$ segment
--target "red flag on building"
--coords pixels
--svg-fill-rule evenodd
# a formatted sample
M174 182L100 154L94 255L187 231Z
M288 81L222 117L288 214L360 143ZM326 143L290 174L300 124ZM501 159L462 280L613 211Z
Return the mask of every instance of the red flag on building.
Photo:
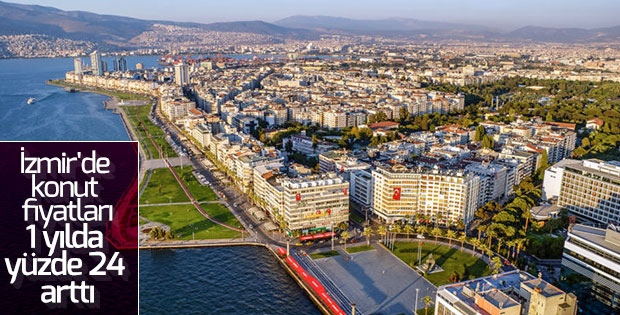
M399 187L395 187L393 193L393 200L400 200L401 192L401 188Z
M301 196L300 193L297 193L296 196L296 201L300 201L301 200Z

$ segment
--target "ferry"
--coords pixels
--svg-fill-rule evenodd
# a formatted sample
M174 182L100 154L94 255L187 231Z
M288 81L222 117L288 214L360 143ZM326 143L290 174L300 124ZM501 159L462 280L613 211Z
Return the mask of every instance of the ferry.
M32 103L36 102L36 98L31 97L27 100L27 104L34 104Z

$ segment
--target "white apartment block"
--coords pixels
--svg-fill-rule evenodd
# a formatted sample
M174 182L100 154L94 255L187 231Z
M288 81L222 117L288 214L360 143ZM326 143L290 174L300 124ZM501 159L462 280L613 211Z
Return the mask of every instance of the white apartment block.
M299 231L303 234L318 231L331 230L332 226L348 220L349 216L349 183L333 173L322 176L311 176L295 178L289 178L280 173L281 164L269 164L259 166L254 169L254 194L263 200L258 204L273 218L281 217L285 224L287 232Z
M578 224L570 227L564 246L562 265L570 269L591 279L594 285L591 289L592 295L600 301L618 311L620 311L620 229L615 226L610 226L606 229L598 228Z
M397 165L390 169L383 167L379 167L372 172L374 184L373 212L379 217L389 222L403 219L407 216L414 217L417 213L434 216L438 213L442 215L444 220L456 221L460 219L466 224L473 219L475 210L479 207L480 178L473 174L460 171L442 172L437 170L425 171L413 171L401 165Z
M558 206L566 208L571 212L583 218L601 223L620 222L620 162L616 161L605 162L600 160L592 159L590 160L578 161L578 163L564 165L564 170L561 177L561 184L558 196ZM543 184L543 187L548 187L557 182L557 177L549 184Z

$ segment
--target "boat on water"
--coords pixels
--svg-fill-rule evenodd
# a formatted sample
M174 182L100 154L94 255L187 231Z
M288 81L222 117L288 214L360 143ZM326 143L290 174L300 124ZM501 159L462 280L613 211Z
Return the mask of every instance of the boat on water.
M67 92L72 93L76 92L76 89L71 87L64 87L63 89Z
M27 100L27 104L32 104L36 102L36 98L31 97Z

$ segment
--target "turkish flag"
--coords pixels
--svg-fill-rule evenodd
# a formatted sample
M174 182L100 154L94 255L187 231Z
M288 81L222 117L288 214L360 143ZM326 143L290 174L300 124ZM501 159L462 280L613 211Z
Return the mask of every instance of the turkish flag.
M330 215L331 215L331 209L327 209L327 214Z
M296 201L300 201L301 200L301 196L300 193L297 193L296 196Z
M344 171L344 166L341 166L340 172L343 173Z
M347 188L343 188L343 191L344 195L347 195Z
M393 200L400 200L401 192L401 188L399 187L395 187L393 193Z

